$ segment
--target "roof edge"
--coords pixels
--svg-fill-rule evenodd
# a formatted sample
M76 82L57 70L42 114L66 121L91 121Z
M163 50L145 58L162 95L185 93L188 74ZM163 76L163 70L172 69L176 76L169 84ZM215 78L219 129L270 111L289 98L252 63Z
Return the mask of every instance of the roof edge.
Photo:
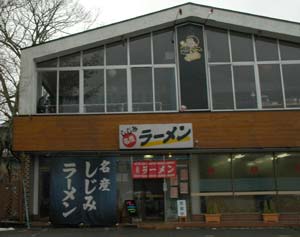
M57 38L38 44L22 48L21 50L25 50L31 48L33 48L39 46L56 41L67 38L97 30L119 24L127 22L144 17L156 14L165 11L177 8L184 6L191 5L199 7L211 8L213 9L225 11L235 13L251 16L256 17L258 17L271 20L283 22L295 24L299 24L300 26L300 22L291 21L282 19L265 16L258 15L250 13L242 12L228 9L211 6L207 5L199 4L191 2L187 2L187 3L182 4L167 8L162 9L158 11L153 12L138 16L124 20L106 25L101 26L94 28L88 30L82 31L68 35Z

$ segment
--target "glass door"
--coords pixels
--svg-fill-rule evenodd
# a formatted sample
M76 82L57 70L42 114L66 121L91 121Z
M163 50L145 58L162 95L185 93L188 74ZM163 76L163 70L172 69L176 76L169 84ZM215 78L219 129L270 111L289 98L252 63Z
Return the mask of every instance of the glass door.
M143 220L164 220L164 200L163 183L163 179L135 179L133 183L134 188L135 200L137 204L139 217Z

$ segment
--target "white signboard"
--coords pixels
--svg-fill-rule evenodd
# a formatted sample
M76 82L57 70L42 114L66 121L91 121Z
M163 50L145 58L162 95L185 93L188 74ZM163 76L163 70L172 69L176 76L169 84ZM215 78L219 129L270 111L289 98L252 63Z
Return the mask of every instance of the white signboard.
M179 124L159 124L125 125L119 125L119 145L120 149L150 149L173 148L192 148L194 144L193 141L193 132L191 123L183 123Z
M178 217L186 217L187 215L186 200L177 200L177 213Z

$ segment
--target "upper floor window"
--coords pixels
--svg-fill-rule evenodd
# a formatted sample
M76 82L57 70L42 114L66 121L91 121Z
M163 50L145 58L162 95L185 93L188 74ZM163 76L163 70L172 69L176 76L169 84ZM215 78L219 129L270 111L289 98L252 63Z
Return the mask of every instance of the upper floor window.
M299 97L300 93L300 86L296 78L297 73L300 72L300 46L293 43L282 42L275 39L252 35L233 31L211 28L207 28L206 32L208 51L208 60L211 95L211 109L216 110L274 109L292 108L300 107Z
M255 36L255 45L256 49L257 61L277 61L279 58L277 46L277 43L275 39L268 38Z
M124 40L122 41L110 44L106 46L106 65L127 65L127 44L126 40Z
M130 39L130 64L134 65L137 64L150 64L152 63L151 52L151 35L149 34L145 34L147 35L144 35L136 37Z
M94 48L87 50L83 51L82 59L83 61L83 66L103 66L104 64L104 47L97 47L99 48Z
M230 60L229 46L228 39L227 31L222 29L208 28L207 27L206 33L208 49L208 61L211 62L229 62Z
M78 53L80 52L68 55L61 57L60 56L59 65L61 67L73 67L78 66L76 67L80 66L80 53Z
M164 31L154 32L153 35L153 46L154 60L154 64L174 64L175 62L174 41L175 43L174 36L174 31L172 30L162 30Z
M122 37L117 41L87 49L37 63L37 113L105 113L172 112L182 110L194 111L207 110L250 110L273 109L291 109L300 108L300 83L298 77L300 70L300 44L280 40L251 34L187 23L171 28L130 37Z
M246 34L237 32L231 32L230 35L231 46L232 54L232 61L235 62L247 62L254 61L254 55L253 48L252 37L250 34Z
M81 51L43 62L37 63L38 99L38 113L94 113L135 112L168 111L177 111L177 88L175 64L174 37L174 29L166 29L164 30L122 40L94 48ZM51 111L44 100L40 99L43 97L50 97L51 93L51 105ZM53 85L50 90L47 86L50 80Z
M56 113L57 101L57 72L55 71L40 71L42 72L38 72L38 78L37 105L37 113Z

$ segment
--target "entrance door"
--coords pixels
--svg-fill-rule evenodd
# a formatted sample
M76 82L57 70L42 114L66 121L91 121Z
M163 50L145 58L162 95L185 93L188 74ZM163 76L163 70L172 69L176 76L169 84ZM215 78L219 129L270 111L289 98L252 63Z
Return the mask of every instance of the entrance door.
M164 200L163 183L163 179L135 179L133 183L134 185L134 190L135 198L137 205L139 217L145 220L164 220Z

